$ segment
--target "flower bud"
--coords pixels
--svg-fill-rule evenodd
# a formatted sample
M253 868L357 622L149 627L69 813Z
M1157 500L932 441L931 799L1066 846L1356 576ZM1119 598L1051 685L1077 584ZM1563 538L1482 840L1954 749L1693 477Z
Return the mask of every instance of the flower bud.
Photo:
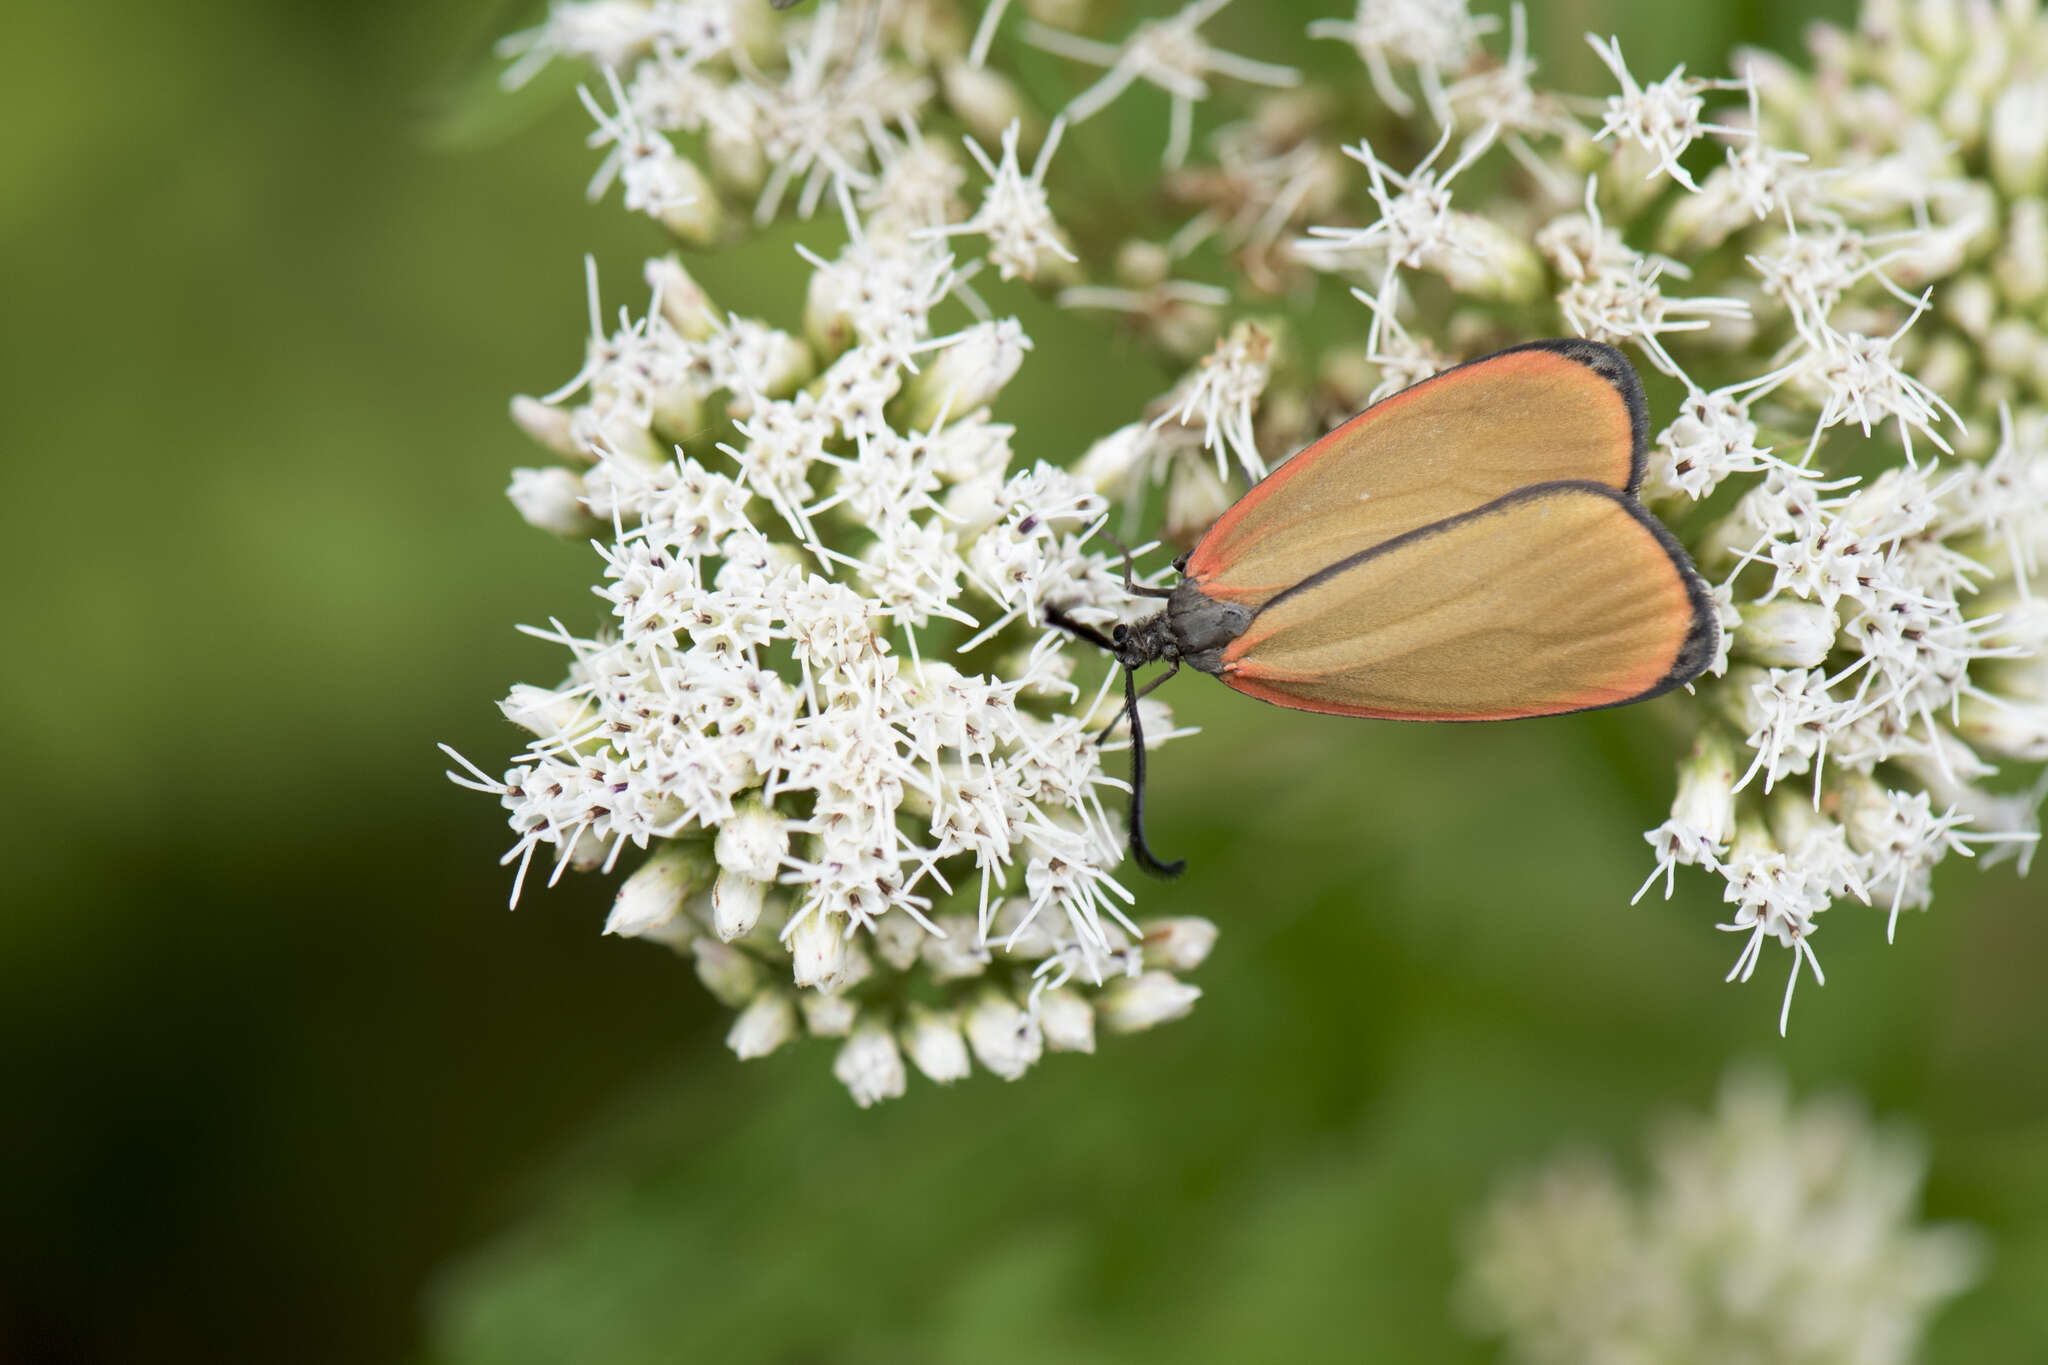
M563 537L585 537L600 527L600 523L591 516L583 501L584 490L582 480L576 472L560 466L543 468L514 468L506 493L521 517L530 525Z
M720 314L714 303L674 255L648 259L644 268L644 279L657 298L660 314L679 334L689 340L701 341L713 336L720 324Z
M714 929L720 939L729 942L747 935L759 922L768 883L743 874L721 869L712 887L711 898Z
M1057 940L1052 928L1056 915L1045 911L1033 916L1030 901L1027 897L1010 897L998 907L991 926L990 942L1012 957L1035 961L1047 957L1057 949Z
M571 413L571 432L583 459L590 460L609 454L651 468L665 465L670 457L661 444L655 440L645 423L622 408L592 402L579 407Z
M985 971L991 959L989 947L980 941L974 919L965 915L947 915L934 921L943 934L927 935L922 942L921 954L934 980L942 982L978 976Z
M1817 667L1825 662L1834 645L1839 625L1836 610L1820 603L1784 597L1769 602L1746 605L1743 609L1740 629L1733 638L1734 652L1747 661L1774 667L1801 668Z
M1067 988L1043 991L1038 1000L1038 1022L1046 1047L1056 1051L1093 1053L1095 1047L1094 1010L1086 998L1078 992Z
M796 1036L798 1029L797 1009L789 993L773 988L759 991L736 1017L726 1036L726 1045L740 1060L751 1060L771 1053Z
M1171 274L1173 262L1172 253L1166 245L1141 238L1131 238L1120 245L1114 259L1113 269L1118 283L1131 290L1146 291L1165 283Z
M528 395L517 395L511 400L510 413L513 420L527 436L550 451L564 458L587 462L591 455L576 440L572 430L572 414L567 410Z
M818 1037L845 1037L852 1032L859 1011L857 1002L847 996L807 990L799 993L798 1002L805 1026L809 1033Z
M708 938L698 938L692 945L698 977L712 996L730 1008L743 1009L767 986L767 974L761 964L743 951Z
M1960 705L1960 732L1972 743L2000 757L2027 762L2048 761L2048 703L2001 696L1964 695Z
M872 925L871 936L875 951L888 966L898 972L907 972L916 962L927 934L923 927L907 914L899 911L883 915Z
M1206 960L1218 936L1218 927L1212 922L1201 917L1186 916L1141 921L1142 945L1147 963L1170 971L1181 972L1195 970Z
M791 950L793 978L796 986L830 990L839 984L847 967L847 947L842 918L818 908L800 911L794 926L784 934Z
M725 226L721 200L710 179L688 158L675 153L661 159L657 205L650 208L650 212L675 238L689 246L707 247L717 243Z
M2016 197L2040 194L2048 185L2048 80L2037 79L2009 84L1997 97L1992 106L1988 141L1992 179L2006 195Z
M1190 1011L1202 992L1199 988L1180 981L1166 971L1147 971L1136 977L1119 978L1105 987L1100 996L1102 1022L1115 1032L1136 1032L1182 1017Z
M1044 1040L1039 1025L1010 999L992 988L981 993L967 1011L964 1022L966 1036L975 1057L988 1070L1006 1080L1014 1080L1022 1076L1042 1055Z
M602 932L628 937L647 937L676 920L688 898L709 881L711 866L701 842L688 839L662 843L621 885Z
M718 187L741 198L751 196L760 190L766 179L767 159L761 146L750 130L728 126L724 120L710 121L706 136L705 151L712 178Z
M2037 197L2018 201L2011 205L1999 250L1992 267L2002 304L2007 307L2029 308L2048 295L2048 204Z
M846 1086L858 1106L866 1108L881 1100L897 1098L904 1094L907 1079L902 1056L894 1038L886 1027L870 1021L857 1027L839 1051L833 1066L834 1075Z
M899 1037L913 1064L928 1078L936 1083L947 1084L966 1077L972 1072L969 1054L957 1013L951 1010L936 1011L913 1003L907 1011Z
M724 870L760 881L773 881L788 850L788 830L786 822L755 793L741 798L735 802L733 815L720 824L714 847L717 863Z
M505 718L543 739L558 738L583 722L591 711L586 698L526 684L515 684L498 706Z
M961 332L957 341L941 350L905 386L899 400L902 406L900 423L907 429L928 430L944 416L958 416L988 404L1016 373L1032 343L1014 317L972 325Z
M1187 458L1174 461L1167 483L1162 532L1169 543L1179 546L1192 545L1236 499L1207 458Z
M1137 494L1148 456L1157 446L1156 435L1146 422L1130 423L1095 441L1083 456L1074 472L1097 492L1114 501L1126 500Z
M1690 756L1679 764L1677 790L1672 809L1672 820L1715 844L1726 844L1735 826L1735 783L1738 773L1733 749L1724 739L1711 735L1701 737Z
M947 103L983 145L997 145L1013 120L1020 123L1020 157L1043 140L1043 124L1012 81L986 66L976 67L961 61L945 64L940 71L941 86Z
M698 392L686 381L664 385L651 393L650 428L653 433L672 446L680 445L702 434L704 427L704 403Z
M1498 302L1527 302L1542 293L1547 277L1543 262L1531 244L1492 219L1454 211L1455 230L1467 249L1448 250L1428 263L1460 294Z

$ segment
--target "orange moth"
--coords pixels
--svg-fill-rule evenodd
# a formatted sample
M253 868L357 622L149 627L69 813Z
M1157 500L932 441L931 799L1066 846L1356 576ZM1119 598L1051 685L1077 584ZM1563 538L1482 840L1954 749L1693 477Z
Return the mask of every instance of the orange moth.
M1244 694L1292 709L1384 719L1448 721L1499 720L1569 713L1642 701L1692 681L1716 655L1719 628L1708 591L1677 541L1636 498L1646 455L1647 411L1639 378L1619 350L1588 340L1532 341L1447 370L1366 409L1282 464L1223 514L1180 561L1177 587L1132 591L1167 599L1163 612L1105 636L1053 609L1048 620L1111 651L1123 668L1133 750L1132 853L1147 869L1173 875L1147 848L1142 829L1144 754L1134 670L1151 663L1188 664Z

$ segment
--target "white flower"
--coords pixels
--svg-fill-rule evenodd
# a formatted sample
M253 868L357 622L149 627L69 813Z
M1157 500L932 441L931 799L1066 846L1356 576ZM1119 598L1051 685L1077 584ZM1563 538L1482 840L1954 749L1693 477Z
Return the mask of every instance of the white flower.
M1064 113L1069 122L1080 123L1103 109L1134 82L1142 80L1167 92L1171 98L1171 125L1163 164L1175 168L1184 162L1191 136L1193 104L1209 96L1207 77L1213 74L1269 86L1293 86L1300 74L1291 68L1255 61L1220 50L1204 41L1195 30L1231 0L1194 0L1172 17L1144 22L1120 45L1104 44L1032 22L1026 29L1026 38L1036 46L1072 59L1108 68L1103 77L1068 104Z
M1857 1107L1837 1099L1793 1104L1778 1081L1737 1075L1724 1085L1716 1114L1652 1127L1644 1188L1626 1186L1605 1163L1582 1155L1561 1158L1497 1191L1472 1231L1459 1298L1474 1329L1505 1339L1512 1358L1534 1362L1821 1360L1900 1363L1913 1358L1926 1318L1973 1282L1984 1258L1972 1229L1913 1221L1927 1156L1907 1132L1873 1126Z
M1225 454L1233 455L1249 479L1257 481L1268 469L1259 451L1253 427L1253 414L1270 378L1273 338L1254 323L1241 323L1167 396L1168 407L1151 424L1155 430L1171 420L1184 427L1200 424L1203 449L1215 451L1219 477L1226 477Z
M1387 295L1398 268L1435 268L1460 255L1474 255L1480 250L1468 218L1462 218L1451 210L1451 182L1491 146L1498 130L1490 125L1465 141L1452 164L1440 171L1433 168L1451 140L1452 130L1446 127L1435 146L1413 170L1403 176L1381 161L1366 140L1344 153L1367 168L1370 192L1380 217L1362 229L1311 227L1302 248L1315 259L1341 261L1345 255L1384 258L1380 289L1374 292L1382 307L1391 308Z
M938 230L946 235L973 233L990 239L989 261L996 266L1002 279L1035 277L1042 252L1069 262L1076 261L1050 211L1044 184L1045 171L1064 131L1065 119L1054 119L1027 177L1023 172L1017 155L1021 124L1014 118L1002 132L1000 162L992 162L979 144L970 138L962 138L966 148L989 179L979 210L964 221Z
M1419 69L1430 82L1464 70L1478 55L1479 38L1499 27L1497 17L1471 15L1468 0L1359 0L1352 20L1320 19L1307 26L1310 37L1339 39L1350 43L1365 64L1380 97L1393 111L1406 115L1414 106L1393 76L1394 63Z
M1678 159L1691 144L1708 131L1740 135L1744 130L1726 128L1702 121L1706 91L1742 87L1740 82L1712 81L1686 77L1682 65L1666 78L1647 87L1640 86L1626 68L1618 40L1610 37L1605 44L1590 34L1587 40L1621 86L1622 94L1608 98L1603 124L1595 138L1613 137L1634 144L1649 155L1652 165L1649 176L1661 171L1691 191L1698 188Z

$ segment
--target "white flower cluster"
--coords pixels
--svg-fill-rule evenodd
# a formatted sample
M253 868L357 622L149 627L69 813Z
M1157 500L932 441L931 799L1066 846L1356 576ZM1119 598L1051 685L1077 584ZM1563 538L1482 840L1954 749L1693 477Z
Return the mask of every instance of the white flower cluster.
M1477 77L1410 60L1442 129L1434 150L1408 171L1386 165L1367 140L1346 150L1366 171L1372 216L1357 225L1310 226L1298 246L1305 261L1353 280L1370 316L1366 357L1380 369L1377 398L1458 357L1561 329L1635 350L1679 404L1653 442L1643 493L1678 530L1717 587L1726 651L1698 689L1699 746L1683 767L1671 819L1648 834L1668 896L1681 863L1722 877L1732 930L1745 938L1730 978L1748 979L1767 940L1794 952L1785 1010L1803 963L1820 975L1812 944L1821 913L1844 898L1878 907L1892 933L1900 911L1928 905L1931 868L1949 853L2031 854L2041 793L1993 784L1997 762L2048 759L2048 629L2028 576L2048 542L2048 448L2039 421L2008 421L1988 459L1948 463L1969 425L1931 381L1946 377L1911 331L1943 305L1912 290L1977 233L1983 198L1922 164L1890 161L1884 196L1872 197L1874 171L1770 145L1760 130L1793 125L1801 111L1773 108L1792 80L1635 79L1612 40L1592 44L1619 84L1597 129L1576 124L1563 97L1533 88L1518 10L1509 57ZM1721 122L1708 121L1707 98L1721 90L1742 96ZM1373 49L1390 80L1404 64L1398 47ZM1514 177L1532 155L1545 173ZM2000 431L1996 411L1968 417Z
M1478 1333L1503 1339L1510 1359L1529 1365L1579 1365L1592 1361L1756 1361L1899 1365L1914 1358L1927 1319L1976 1280L1983 1252L1971 1229L1950 1225L1918 1226L1913 1222L1926 1157L1906 1133L1875 1131L1855 1106L1839 1100L1791 1104L1783 1084L1754 1076L1731 1079L1712 1118L1685 1117L1652 1135L1648 1189L1631 1190L1597 1157L1564 1158L1500 1191L1474 1228L1460 1294L1467 1317Z
M794 332L721 310L675 255L647 262L648 308L606 322L590 266L591 334L585 366L556 393L513 401L514 419L560 462L514 473L509 496L529 522L596 544L604 628L534 630L572 658L559 686L517 686L501 708L534 737L501 779L462 759L455 781L500 798L514 832L514 903L536 858L549 870L612 869L629 847L647 854L623 884L605 930L687 952L710 993L737 1012L727 1042L740 1057L760 1057L803 1033L842 1039L833 1071L862 1106L903 1093L910 1067L944 1083L981 1068L1015 1079L1049 1050L1093 1051L1097 1030L1136 1031L1187 1013L1200 991L1180 978L1208 954L1216 930L1196 917L1137 919L1119 872L1126 832L1104 805L1104 728L1121 713L1109 660L1045 623L1049 607L1105 628L1131 609L1120 556L1090 540L1111 509L1091 483L1043 462L1022 466L992 408L1032 346L1016 319L992 317L966 280L985 263L1006 279L1072 260L1043 189L1057 123L1025 173L1018 120L999 130L1000 160L966 143L989 183L978 211L961 202L966 160L925 139L914 118L940 83L919 73L905 6L841 13L829 5L791 30L784 77L771 78L747 38L755 3L559 4L522 50L604 61L611 103L585 98L608 156L599 174L686 244L708 243L730 219L716 197L750 164L764 216L795 186L799 210L836 201L849 239L832 258L800 249L811 274L802 328ZM696 133L713 161L707 177L668 138ZM1176 734L1163 705L1145 702L1150 743ZM987 257L960 262L948 243L984 237Z
M1186 1008L1190 988L1153 974L1152 930L1127 918L1094 731L1117 712L1043 624L1048 604L1103 625L1131 608L1116 565L1089 537L1109 518L1185 547L1269 465L1360 408L1469 356L1565 331L1634 349L1660 416L1642 491L1715 584L1725 650L1683 711L1699 730L1668 820L1647 834L1667 896L1682 864L1719 877L1744 979L1772 940L1792 952L1785 1010L1830 905L1866 903L1887 921L1929 904L1931 868L1950 853L2029 858L2042 791L2012 766L2048 761L2048 612L2035 594L2048 533L2047 136L2032 70L2048 65L2048 26L2031 1L1872 0L1855 35L1824 30L1816 73L1745 53L1733 78L1638 77L1613 39L1589 39L1614 88L1570 95L1540 85L1520 5L1501 27L1460 0L1367 0L1302 35L1348 42L1386 105L1378 123L1339 124L1349 104L1285 66L1224 51L1201 32L1228 0L1192 0L1104 42L1090 0L876 0L778 13L759 0L587 0L509 42L514 81L558 55L591 62L596 179L690 250L737 240L779 213L836 207L850 239L830 257L808 251L808 304L797 332L720 312L675 259L651 262L646 315L593 323L589 363L563 391L514 403L514 417L565 463L515 473L510 496L535 525L600 538L608 632L545 631L576 656L562 688L517 690L506 709L538 737L499 791L513 811L517 862L607 866L627 843L661 850L629 885L614 929L687 941L745 1023L734 1044L751 1055L806 1025L850 1037L841 1071L863 1097L891 1092L916 1020L988 1042L1005 1007L1039 1031L1080 981L1105 1019L1148 1020ZM1073 467L1012 469L1011 431L989 409L1031 345L1017 322L994 317L974 287L1033 288L1137 338L1176 377ZM1163 90L1171 113L1159 181L1066 216L1053 154L1116 99ZM1081 64L1072 100L1041 112L999 66L1022 45ZM1353 289L1364 345L1304 341L1317 288L1332 276ZM913 998L895 988L909 974L945 987Z

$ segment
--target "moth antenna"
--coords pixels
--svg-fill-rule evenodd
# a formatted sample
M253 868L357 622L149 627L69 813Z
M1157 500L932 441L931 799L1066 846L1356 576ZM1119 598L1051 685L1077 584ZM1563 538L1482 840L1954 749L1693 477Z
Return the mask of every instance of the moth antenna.
M1177 877L1187 867L1184 859L1166 863L1153 854L1145 838L1143 822L1143 801L1145 785L1146 755L1138 705L1138 697L1133 670L1126 668L1125 672L1126 714L1129 718L1131 734L1131 755L1130 845L1134 859L1147 871L1163 878Z
M1125 589L1133 595L1160 598L1170 598L1173 590L1142 585L1135 582L1132 552L1122 541L1104 527L1099 527L1094 533L1107 540L1121 552L1123 559Z
M1049 604L1044 609L1047 623L1114 655L1116 648L1114 642L1092 627L1071 618L1060 607Z

